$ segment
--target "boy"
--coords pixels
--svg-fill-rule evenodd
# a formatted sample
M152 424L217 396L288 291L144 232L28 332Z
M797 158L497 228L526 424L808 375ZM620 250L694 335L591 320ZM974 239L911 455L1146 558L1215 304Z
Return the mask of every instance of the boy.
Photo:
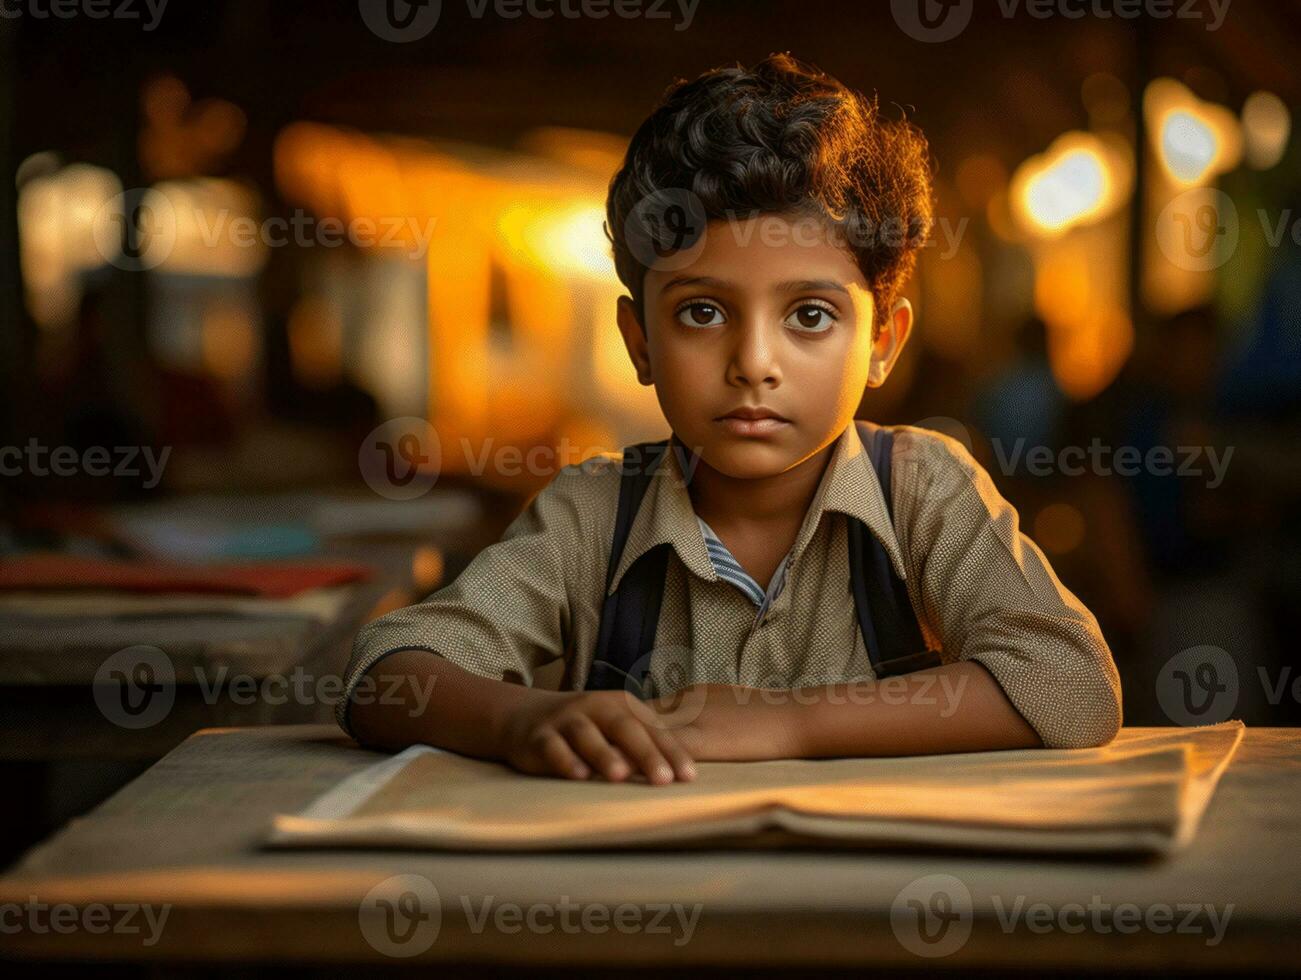
M910 334L913 309L899 294L931 223L929 164L923 135L906 123L881 120L875 103L786 55L775 55L750 69L720 69L674 87L637 132L610 187L607 209L618 274L630 293L618 301L617 322L641 383L653 386L673 434L611 563L622 476L620 459L605 456L562 470L495 544L478 555L458 579L423 602L381 618L360 631L348 670L339 723L361 742L391 748L427 743L541 775L666 783L694 778L694 761L903 754L1100 745L1114 738L1121 721L1119 678L1095 619L1059 581L982 469L957 441L919 428L859 429L852 419L865 387L883 384ZM924 666L884 680L874 671L881 637L858 607L881 599L880 583L863 587L850 533L860 533L896 587ZM632 667L593 661L619 594L650 554L660 556L645 655ZM533 670L563 657L563 691L533 690ZM890 450L876 466L861 440L865 431ZM640 698L594 678L624 674Z

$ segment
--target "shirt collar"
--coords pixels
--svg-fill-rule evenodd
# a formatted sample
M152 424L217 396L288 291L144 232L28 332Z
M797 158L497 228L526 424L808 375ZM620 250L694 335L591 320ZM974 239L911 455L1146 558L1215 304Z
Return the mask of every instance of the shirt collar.
M881 542L898 576L907 579L900 551L880 484L853 421L841 433L789 554L794 562L815 534L825 511L838 512L859 519ZM608 594L616 590L625 572L643 553L660 544L670 544L687 570L708 582L718 581L691 501L678 452L668 452L656 471L632 526ZM680 446L675 437L673 446Z

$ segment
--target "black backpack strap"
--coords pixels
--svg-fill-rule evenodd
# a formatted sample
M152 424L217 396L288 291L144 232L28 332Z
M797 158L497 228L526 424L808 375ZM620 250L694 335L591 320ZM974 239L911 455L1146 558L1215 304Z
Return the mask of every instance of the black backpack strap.
M585 687L589 690L627 690L640 693L657 629L670 544L663 543L645 551L626 571L617 590L604 598L596 649ZM622 461L618 508L607 571L606 593L613 582L634 520L653 477L672 441L665 440L626 447Z
M847 516L850 571L850 583L860 628L874 672L878 678L908 673L940 665L940 653L927 648L904 582L895 571L884 547L861 520ZM888 513L893 524L891 467L894 435L890 430L865 422L857 422L859 433L882 489Z

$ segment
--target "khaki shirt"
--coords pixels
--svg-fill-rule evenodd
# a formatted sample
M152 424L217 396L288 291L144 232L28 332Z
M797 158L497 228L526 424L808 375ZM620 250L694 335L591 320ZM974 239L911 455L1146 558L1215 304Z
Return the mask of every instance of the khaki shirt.
M671 546L658 631L649 666L647 696L665 695L691 683L720 683L765 688L818 686L873 677L849 587L846 515L857 517L881 541L910 596L929 647L941 650L944 663L974 659L988 669L1017 709L1049 748L1085 747L1109 742L1121 725L1119 676L1095 618L1058 579L1040 549L1018 529L1018 514L960 442L928 430L897 425L892 461L893 527L882 490L854 424L848 425L838 441L791 550L783 588L758 617L752 599L714 572L676 453L667 453L635 518L611 591L637 556L665 541ZM413 648L430 650L479 675L530 684L538 667L562 658L565 689L583 689L596 645L620 481L619 457L611 453L563 468L508 528L502 540L480 552L457 579L424 601L379 618L359 631L344 680L349 697L363 673L389 652ZM339 722L347 730L347 696L339 704Z

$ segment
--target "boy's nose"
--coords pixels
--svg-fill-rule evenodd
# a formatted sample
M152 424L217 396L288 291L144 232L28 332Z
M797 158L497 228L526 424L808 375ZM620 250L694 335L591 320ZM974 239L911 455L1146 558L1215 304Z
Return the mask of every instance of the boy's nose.
M776 386L782 380L776 352L777 345L767 325L760 323L744 323L736 333L736 341L732 351L728 367L727 379L730 384L741 386L767 385Z

